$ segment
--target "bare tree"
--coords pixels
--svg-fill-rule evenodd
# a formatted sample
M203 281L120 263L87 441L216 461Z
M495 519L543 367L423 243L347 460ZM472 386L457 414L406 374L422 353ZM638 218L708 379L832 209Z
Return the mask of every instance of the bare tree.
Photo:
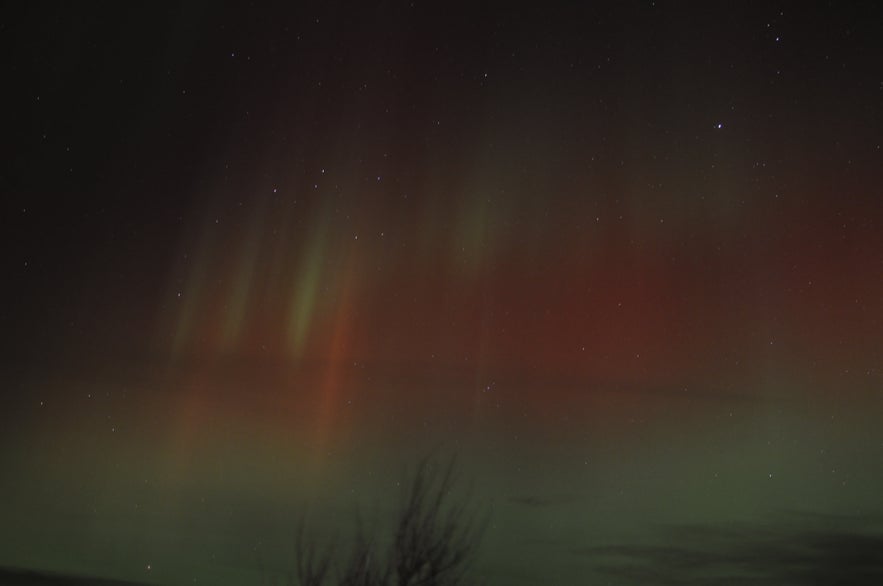
M456 479L455 459L451 459L446 466L440 468L432 458L425 458L418 466L403 507L398 515L391 555L398 586L454 586L462 583L473 556L478 535L471 512L467 509L468 502L450 502Z
M295 575L300 586L322 586L329 574L334 549L333 544L320 550L315 540L307 539L304 519L301 520L295 545ZM293 584L295 580L288 579Z
M484 524L479 523L468 496L459 496L455 490L458 480L456 462L453 457L444 465L430 455L419 462L392 525L392 534L386 549L378 551L377 543L367 538L358 515L355 540L349 555L342 563L332 582L338 586L465 586L470 583L466 576L474 559ZM298 586L324 586L331 578L334 555L332 546L320 550L315 541L306 540L302 524L296 546L296 577Z

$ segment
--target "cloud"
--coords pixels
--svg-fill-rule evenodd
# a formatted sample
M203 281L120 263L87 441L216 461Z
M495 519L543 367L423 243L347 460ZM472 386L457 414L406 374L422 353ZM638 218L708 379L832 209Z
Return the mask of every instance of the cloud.
M725 527L701 526L680 526L667 528L661 536L667 545L626 544L576 549L573 553L591 557L597 570L615 577L624 582L666 586L681 586L702 584L735 586L742 584L790 586L819 586L835 584L848 584L852 586L883 585L883 531L868 520L850 517L791 515L785 522Z
M554 494L550 495L531 495L513 496L509 498L510 502L519 505L535 508L539 508L569 504L578 500L577 495L559 494Z
M145 583L104 579L88 576L53 573L19 568L5 567L0 567L0 584L15 586L143 586Z

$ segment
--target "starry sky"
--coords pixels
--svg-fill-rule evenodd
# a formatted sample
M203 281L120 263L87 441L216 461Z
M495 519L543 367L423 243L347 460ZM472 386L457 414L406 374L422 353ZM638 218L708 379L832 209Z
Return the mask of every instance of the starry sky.
M398 500L403 473L427 452L456 453L474 501L490 518L474 572L489 584L879 584L883 577L883 79L883 9L875 2L799 3L446 3L418 1L293 3L274 7L193 2L159 6L25 4L8 10L1 24L6 105L2 132L0 350L0 569L163 585L256 583L289 568L296 521L309 512L319 536L346 532L357 508L382 525Z

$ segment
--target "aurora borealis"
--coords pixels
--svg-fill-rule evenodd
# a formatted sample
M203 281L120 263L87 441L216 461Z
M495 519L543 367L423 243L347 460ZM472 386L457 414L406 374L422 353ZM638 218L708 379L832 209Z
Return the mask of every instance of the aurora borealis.
M432 449L457 454L473 496L490 518L474 573L490 584L878 584L883 578L883 104L883 11L873 3L700 5L656 1L601 4L298 3L277 8L186 3L171 7L21 6L3 24L9 115L3 135L3 275L0 348L0 568L163 585L258 583L289 568L295 525L307 513L321 535L347 534L357 507L381 525L397 501L403 471Z

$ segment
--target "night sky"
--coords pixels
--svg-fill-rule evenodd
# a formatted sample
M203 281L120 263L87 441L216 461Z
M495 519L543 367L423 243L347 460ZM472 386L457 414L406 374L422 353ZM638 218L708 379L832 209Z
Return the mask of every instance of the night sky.
M382 527L401 496L400 480L427 453L456 454L472 500L490 518L473 573L489 585L578 584L882 584L883 567L883 4L876 2L781 3L773 2L451 3L419 1L220 6L209 1L175 6L19 3L0 19L4 103L0 176L0 568L164 585L258 583L289 568L298 519L307 514L319 536L346 535L358 510Z

